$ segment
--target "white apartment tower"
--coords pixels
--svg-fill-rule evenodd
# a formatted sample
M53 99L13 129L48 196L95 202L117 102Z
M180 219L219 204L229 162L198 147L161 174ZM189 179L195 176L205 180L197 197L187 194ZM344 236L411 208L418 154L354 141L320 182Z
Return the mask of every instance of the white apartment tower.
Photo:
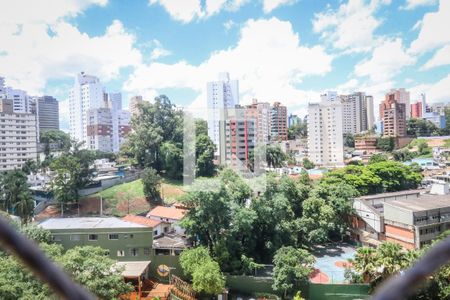
M220 73L218 81L208 82L207 85L207 98L208 120L208 134L209 136L216 146L217 151L216 156L221 158L224 162L225 132L224 120L226 119L226 110L229 108L234 108L239 102L239 87L238 80L230 80L230 77L228 73Z
M344 156L343 149L343 128L342 105L335 94L329 92L326 94L321 96L321 102L308 105L308 118L307 122L308 134L308 148L309 158L314 164L322 166L338 167L343 165L343 160Z
M342 105L343 113L343 133L354 134L358 134L364 131L370 130L373 126L374 122L373 105L373 96L366 96L365 93L357 92L349 95L341 95L340 97Z
M82 72L76 76L73 88L70 90L69 99L70 127L70 134L71 138L88 145L87 128L87 111L90 109L94 109L104 107L104 95L103 88L98 78L94 76L88 75Z
M23 168L22 167L27 160L36 160L37 156L37 128L36 115L28 113L19 113L14 111L14 101L11 99L0 99L0 171L4 171Z

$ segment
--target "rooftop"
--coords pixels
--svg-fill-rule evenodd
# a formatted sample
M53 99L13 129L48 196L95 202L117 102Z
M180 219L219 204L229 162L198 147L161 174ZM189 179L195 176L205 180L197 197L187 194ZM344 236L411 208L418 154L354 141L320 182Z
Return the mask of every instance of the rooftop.
M157 220L150 219L146 217L134 215L126 215L126 216L122 218L122 220L138 224L143 225L149 227L155 227L160 224L161 224L161 221Z
M419 198L411 199L404 199L394 200L387 202L390 205L394 206L411 211L415 212L416 211L424 211L428 210L441 208L450 207L450 195L442 195L422 194Z
M132 278L140 277L146 270L150 264L152 262L150 261L129 261L127 262L118 262L117 261L116 266L120 268L123 268L122 275L123 277Z
M44 221L39 224L42 228L50 230L55 229L78 229L107 228L143 228L148 226L142 225L122 220L118 218L112 217L78 217L76 218L51 218Z
M376 194L363 196L357 198L357 199L362 200L368 200L380 198L384 198L391 197L408 195L413 194L418 194L422 193L426 191L425 189L417 189L415 190L409 190L396 192L392 192Z
M164 234L163 236L155 238L153 241L153 248L158 249L183 249L187 248L188 244L188 241L182 236L175 234Z
M184 216L186 214L187 210L174 207L156 206L155 208L150 211L147 215L147 217L155 217L166 218L170 219L181 220Z

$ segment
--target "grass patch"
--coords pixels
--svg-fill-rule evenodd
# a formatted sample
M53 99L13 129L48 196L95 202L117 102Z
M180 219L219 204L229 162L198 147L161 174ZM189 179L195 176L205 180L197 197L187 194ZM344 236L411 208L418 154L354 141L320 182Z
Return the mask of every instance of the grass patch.
M98 199L103 198L104 208L104 214L109 215L122 216L128 213L128 211L133 214L141 214L146 212L149 210L149 206L145 198L143 190L143 185L141 179L139 179L134 181L117 185L104 190L96 194L86 197L81 201L93 201L92 199ZM182 181L163 179L161 190L165 203L169 204L177 201L179 197L185 194Z

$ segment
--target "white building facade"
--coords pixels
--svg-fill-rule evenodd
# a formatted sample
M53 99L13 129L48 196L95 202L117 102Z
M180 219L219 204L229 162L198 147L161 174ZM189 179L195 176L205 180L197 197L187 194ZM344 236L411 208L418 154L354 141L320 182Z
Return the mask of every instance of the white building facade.
M226 119L226 110L229 108L234 108L239 102L239 85L238 80L230 80L230 77L228 73L220 73L218 81L208 82L207 85L207 98L208 120L208 135L214 143L218 152L216 152L216 156L220 157L224 156L225 132L224 120Z
M337 97L333 97L333 93L329 95L327 94L321 96L321 102L308 105L308 119L307 123L308 133L308 158L315 164L321 166L339 167L343 165L343 160L344 156L343 149L343 130L342 109L342 105Z
M367 96L362 92L358 92L348 95L341 95L340 97L342 105L343 113L343 134L358 134L365 131L372 129L374 124L374 119L373 96Z
M27 160L37 160L37 123L35 114L14 112L14 102L10 99L0 99L0 171L4 171L23 168L22 167Z

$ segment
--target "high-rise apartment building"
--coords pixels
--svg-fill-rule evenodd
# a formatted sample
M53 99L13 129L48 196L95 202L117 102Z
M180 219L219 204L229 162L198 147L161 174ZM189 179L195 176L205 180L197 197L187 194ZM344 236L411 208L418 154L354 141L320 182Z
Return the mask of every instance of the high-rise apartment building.
M400 104L404 104L405 106L406 119L409 119L411 115L410 98L410 92L405 90L404 88L399 88L401 89L391 89L386 95L386 97L390 96L389 97L394 100L398 103Z
M260 144L266 144L270 141L271 129L271 121L272 113L270 105L268 102L259 102L255 99L253 99L251 104L246 106L246 117L250 120L254 120L255 132L256 138L256 142Z
M287 140L287 110L286 106L284 106L279 102L274 102L274 103L271 109L271 141L283 141Z
M247 114L248 110L246 108L236 105L234 109L230 108L227 111L227 118L225 122L225 161L233 167L240 169L247 169L250 157L250 152L255 148L255 119L250 118Z
M356 134L372 129L374 124L373 109L373 96L366 96L365 93L358 92L348 95L344 95L340 96L343 108L343 133Z
M230 80L230 77L228 73L220 73L218 81L208 82L207 85L207 98L208 120L208 134L209 136L216 146L217 151L216 155L222 163L225 159L225 126L226 112L228 108L234 108L235 105L239 104L239 87L238 80Z
M7 99L12 100L13 104L13 108L14 112L19 113L35 113L35 105L34 101L32 101L31 97L27 95L26 91L5 86L5 82L3 77L0 77L0 99Z
M89 144L87 133L87 110L104 107L104 102L105 98L103 88L98 78L94 76L88 75L82 72L76 76L73 88L70 90L69 97L70 130L71 138L80 142L84 142L86 146Z
M133 115L131 116L135 116L139 114L139 105L143 103L144 100L143 100L142 96L138 95L139 96L133 96L129 101L129 112Z
M398 97L399 96L395 93L390 92L385 95L385 99L380 105L380 118L383 124L383 135L388 136L401 137L406 136L406 118L407 112L405 103L397 101Z
M422 118L423 113L422 108L422 102L417 102L412 104L411 105L411 118Z
M308 118L307 122L308 134L308 157L314 164L322 166L342 166L344 157L343 148L343 130L342 105L334 93L328 93L321 96L321 102L308 105Z
M0 171L12 170L17 168L21 168L27 160L36 160L37 156L37 128L36 115L29 113L20 113L14 111L14 101L11 99L0 99Z
M70 93L69 98L70 124L70 134L72 138L85 143L85 147L89 149L110 152L118 152L125 135L130 131L130 113L122 110L122 99L120 93L104 93L104 90L98 78L82 72L76 76L74 86Z
M288 120L288 128L289 128L300 123L301 123L301 119L296 115L291 113L290 115L289 113Z
M43 132L54 129L57 130L59 129L59 103L54 97L50 96L42 96L40 97L34 97L33 100L36 105L36 109L38 122L39 126L39 132Z

